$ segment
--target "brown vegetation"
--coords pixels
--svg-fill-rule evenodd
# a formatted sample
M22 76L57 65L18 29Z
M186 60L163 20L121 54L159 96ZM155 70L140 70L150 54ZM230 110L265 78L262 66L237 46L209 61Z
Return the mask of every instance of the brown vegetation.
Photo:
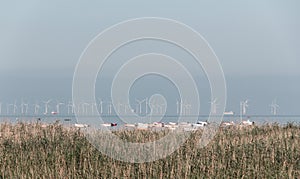
M57 124L49 125L45 127L39 124L29 124L21 123L13 125L8 123L1 124L0 133L0 178L115 178L217 178L300 178L300 127L290 124L284 127L276 125L247 127L238 129L236 128L221 128L218 134L210 144L204 148L196 148L197 141L201 135L201 131L194 132L191 137L182 147L166 158L154 162L138 164L117 161L106 156L97 151L86 139L79 129L69 129ZM117 131L116 133L125 140L142 141L152 140L164 135L169 131L152 132L133 130L135 131Z

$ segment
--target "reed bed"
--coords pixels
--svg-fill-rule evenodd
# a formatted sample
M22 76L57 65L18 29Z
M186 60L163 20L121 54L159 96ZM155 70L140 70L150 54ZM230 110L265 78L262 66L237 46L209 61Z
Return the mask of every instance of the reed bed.
M3 123L0 127L0 178L300 178L300 126L291 124L285 126L273 125L256 126L239 128L235 127L225 128L220 128L218 133L213 140L204 148L196 148L197 142L201 136L201 131L197 131L192 133L190 138L177 150L166 158L151 162L138 164L118 161L110 158L102 154L90 144L84 136L80 129L70 128L66 128L57 123L45 126L38 123L30 123L32 124L21 123L15 124ZM169 131L158 131L160 132L132 130L130 131L123 130L114 132L124 140L143 142L155 140L167 134Z

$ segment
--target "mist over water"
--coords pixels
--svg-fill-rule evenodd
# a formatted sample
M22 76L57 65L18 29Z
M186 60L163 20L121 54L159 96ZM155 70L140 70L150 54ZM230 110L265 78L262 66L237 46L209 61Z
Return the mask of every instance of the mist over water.
M247 114L252 115L267 115L271 114L270 103L276 98L279 106L278 115L300 115L300 105L300 85L298 76L226 76L227 86L227 111L234 111L237 115L239 112L239 104L241 100L249 99L249 106ZM35 77L26 74L18 75L1 75L0 80L1 85L0 92L0 103L2 103L2 113L6 111L6 104L11 104L15 102L20 103L22 99L26 102L32 104L39 102L41 107L41 111L45 110L42 102L52 98L53 100L51 109L55 110L56 100L66 103L72 100L72 79L71 75L58 75L54 73L52 76L37 73ZM149 97L155 93L160 92L164 93L170 101L168 115L172 115L176 114L176 99L178 99L178 92L171 82L160 77L154 76L146 76L138 81L131 89L131 104L134 105L136 99L142 99ZM210 89L206 77L198 77L198 85L201 104L200 114L204 115L209 114L210 106ZM106 101L110 101L110 95L109 86L111 82L108 80L101 80L96 83L96 96Z
M240 101L249 99L248 115L271 115L270 103L275 99L280 107L277 115L300 115L300 85L299 60L300 54L298 49L300 40L299 32L300 28L298 1L278 2L269 0L262 2L243 3L232 1L220 2L217 7L214 2L197 2L192 6L185 2L135 2L135 7L125 2L119 2L121 9L112 2L98 2L89 8L84 8L80 2L58 2L62 4L58 7L55 1L48 2L26 1L16 6L14 2L5 2L0 11L0 21L2 25L0 29L0 88L0 103L2 103L2 115L6 110L7 104L15 104L20 105L21 100L32 105L38 102L41 107L39 111L44 111L43 101L52 99L49 110L55 110L56 100L67 103L72 99L72 80L77 61L87 45L94 37L105 29L119 22L133 18L155 16L177 20L190 26L203 36L210 45L218 57L224 72L227 84L227 104L226 111L233 111L238 115ZM112 55L107 63L102 75L98 76L95 91L97 98L103 98L106 102L110 102L110 88L111 82L119 67L129 59L137 55L147 53L159 53L171 56L185 65L195 78L199 91L201 105L200 114L207 115L210 110L210 86L201 67L197 67L190 55L173 45L159 41L136 42L125 46ZM169 101L167 115L176 115L176 103L178 96L178 92L172 83L165 79L155 76L146 76L138 81L131 89L130 105L135 108L135 99L143 99L159 92L163 92ZM66 114L66 108L61 110ZM32 106L28 109L33 112ZM72 8L66 9L70 4Z

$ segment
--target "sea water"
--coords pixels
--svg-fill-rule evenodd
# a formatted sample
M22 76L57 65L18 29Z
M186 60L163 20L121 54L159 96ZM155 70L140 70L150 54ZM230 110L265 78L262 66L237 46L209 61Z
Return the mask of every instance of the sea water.
M11 115L9 116L0 116L0 122L15 123L20 122L24 122L28 123L32 122L53 123L57 122L64 125L72 125L76 123L92 123L96 122L107 123L116 123L120 125L127 123L122 121L120 117L116 116L108 116L110 115L102 116L82 116L78 118L74 115L51 115L29 116L25 116ZM281 125L284 125L289 123L293 123L299 125L300 123L300 115L280 115L276 116L270 115L258 115L240 116L236 115L234 116L223 116L223 118L218 117L213 119L213 120L217 119L218 122L222 121L229 122L233 121L235 124L239 124L241 121L248 120L258 125L277 123ZM184 122L195 123L198 121L210 121L208 115L196 116L181 116L181 118L176 115L173 116L152 116L150 121L148 123L158 122L162 122L166 123L171 122ZM126 116L127 119L130 119L130 116Z

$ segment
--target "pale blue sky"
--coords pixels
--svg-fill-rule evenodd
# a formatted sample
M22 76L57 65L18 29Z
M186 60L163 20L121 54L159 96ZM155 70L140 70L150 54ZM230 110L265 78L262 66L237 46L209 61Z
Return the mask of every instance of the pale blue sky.
M294 0L276 1L272 0L260 1L191 1L187 2L181 1L107 1L49 1L27 0L25 1L1 1L0 6L0 80L1 84L0 97L6 100L13 100L21 96L50 96L69 97L71 81L74 69L81 53L89 42L99 33L108 27L124 20L145 16L171 18L182 22L193 28L203 35L216 53L223 67L225 75L230 82L228 104L230 109L237 110L239 98L254 98L253 102L266 106L273 97L277 97L286 113L298 113L300 107L289 107L298 105L297 102L300 98L299 92L300 62L300 1ZM253 110L253 113L262 113L268 109L259 109ZM242 90L239 86L243 82L250 87ZM16 89L20 84L25 85L24 90ZM58 82L62 88L54 87ZM245 82L249 78L249 83Z

